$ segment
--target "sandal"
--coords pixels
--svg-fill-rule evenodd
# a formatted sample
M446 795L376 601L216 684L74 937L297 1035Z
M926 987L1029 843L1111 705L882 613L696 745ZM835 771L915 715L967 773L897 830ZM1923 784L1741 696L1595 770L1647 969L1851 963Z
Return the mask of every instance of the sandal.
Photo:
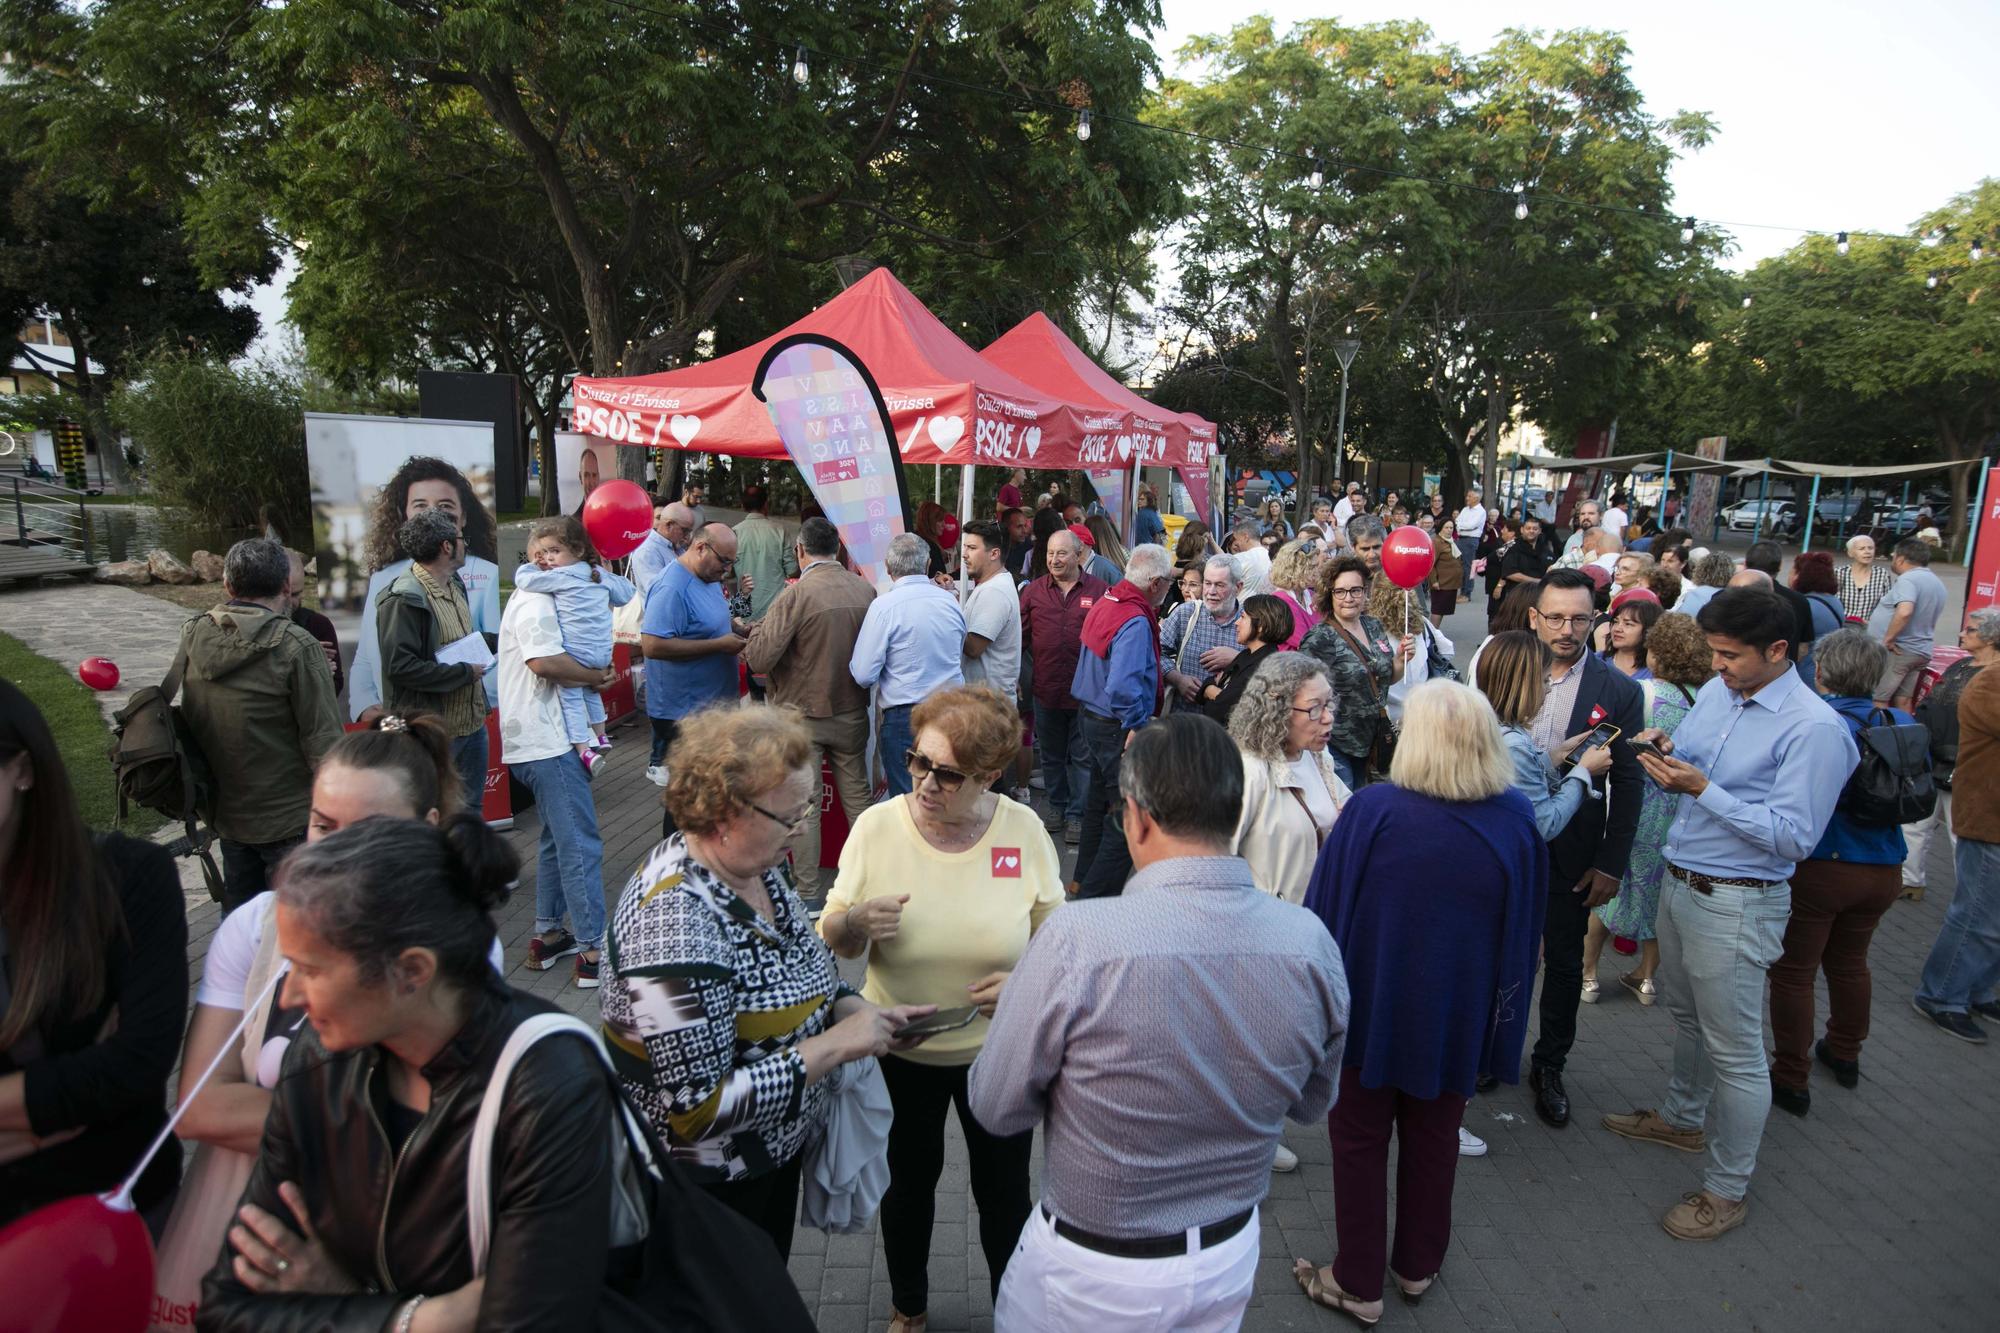
M1593 1004L1597 1002L1600 996L1601 989L1599 981L1594 973L1585 973L1582 978L1580 997L1581 1002Z
M923 1333L927 1325L927 1313L912 1316L903 1314L892 1306L892 1317L888 1327L888 1333Z
M1424 1295L1436 1279L1436 1275L1417 1282L1411 1282L1395 1272L1392 1267L1389 1272L1406 1304L1415 1305L1419 1303Z
M1305 1294L1315 1303L1327 1308L1351 1315L1365 1328L1373 1327L1382 1319L1383 1305L1382 1300L1364 1301L1344 1291L1331 1279L1330 1268L1325 1274L1306 1259L1295 1259L1294 1275Z

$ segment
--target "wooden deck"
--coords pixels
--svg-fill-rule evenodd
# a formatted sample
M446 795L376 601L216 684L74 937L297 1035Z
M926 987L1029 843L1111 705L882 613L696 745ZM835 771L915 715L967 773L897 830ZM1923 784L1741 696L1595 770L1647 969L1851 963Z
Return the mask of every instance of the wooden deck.
M0 544L0 581L20 580L65 575L89 577L94 571L94 566L77 558L57 547L30 546L25 548L9 544Z

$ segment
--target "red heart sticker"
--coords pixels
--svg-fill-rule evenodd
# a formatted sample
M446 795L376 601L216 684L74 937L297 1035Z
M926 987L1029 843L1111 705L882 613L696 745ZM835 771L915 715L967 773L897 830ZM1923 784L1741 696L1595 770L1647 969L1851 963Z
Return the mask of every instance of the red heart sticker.
M1022 861L1019 847L994 847L992 851L992 875L997 878L1020 878Z
M1593 727L1606 719L1607 713L1603 706L1599 705L1593 707L1588 717L1587 725Z

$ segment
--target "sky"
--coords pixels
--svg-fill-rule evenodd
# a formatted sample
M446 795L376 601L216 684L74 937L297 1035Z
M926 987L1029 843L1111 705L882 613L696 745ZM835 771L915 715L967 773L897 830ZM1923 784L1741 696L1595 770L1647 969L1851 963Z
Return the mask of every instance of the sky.
M1743 269L1791 247L1806 230L1905 232L1919 216L2000 171L2000 4L1993 0L1900 0L1891 4L1788 0L1592 0L1406 0L1402 3L1269 2L1240 10L1208 0L1162 0L1165 24L1155 43L1166 69L1188 37L1226 29L1237 14L1266 13L1283 27L1303 19L1334 16L1351 25L1414 18L1429 24L1440 41L1478 52L1506 27L1547 30L1590 27L1626 33L1632 74L1650 112L1705 111L1720 125L1710 146L1676 162L1674 213L1725 225L1739 245L1726 266Z

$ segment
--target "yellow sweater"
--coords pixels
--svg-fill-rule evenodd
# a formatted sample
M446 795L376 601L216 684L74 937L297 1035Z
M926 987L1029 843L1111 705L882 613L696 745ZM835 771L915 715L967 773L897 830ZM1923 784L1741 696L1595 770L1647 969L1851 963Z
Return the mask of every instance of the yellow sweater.
M908 797L873 804L856 822L845 843L825 909L827 917L875 897L908 894L895 939L871 943L863 996L877 1005L933 1004L946 1009L970 1003L967 986L993 972L1014 968L1034 932L1064 898L1058 855L1038 816L1028 807L1002 796L988 830L976 845L963 853L942 853L923 838L908 809ZM971 1064L983 1043L988 1023L982 1016L966 1028L932 1038L902 1057L930 1065L957 1066Z

